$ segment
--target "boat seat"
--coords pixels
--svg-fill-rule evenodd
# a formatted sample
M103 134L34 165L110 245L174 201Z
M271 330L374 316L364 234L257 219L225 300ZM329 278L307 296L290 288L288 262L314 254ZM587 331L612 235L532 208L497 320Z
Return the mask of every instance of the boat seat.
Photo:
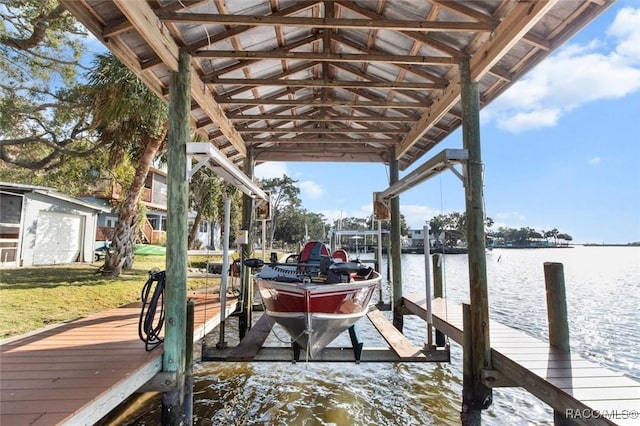
M319 267L323 257L329 257L330 253L329 249L327 245L321 241L308 241L305 245L299 257L299 263L302 264L299 268L301 272L307 271L305 266L312 266L318 268L312 268L317 270Z
M336 260L343 262L347 262L348 260L348 256L347 252L343 249L339 248L334 251L331 257Z

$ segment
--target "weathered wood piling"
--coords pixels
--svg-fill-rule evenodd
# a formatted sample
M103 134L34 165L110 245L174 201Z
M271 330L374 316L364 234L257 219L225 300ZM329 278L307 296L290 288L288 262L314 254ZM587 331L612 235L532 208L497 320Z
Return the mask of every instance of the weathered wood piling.
M163 424L181 424L183 416L185 381L186 294L187 266L187 245L188 183L186 177L186 144L190 136L191 90L191 55L180 49L178 61L178 70L171 73L169 100L168 153L167 191L169 208L167 214L166 281L166 306L165 335L163 361L163 372L176 372L176 387L163 393L163 401L162 418Z

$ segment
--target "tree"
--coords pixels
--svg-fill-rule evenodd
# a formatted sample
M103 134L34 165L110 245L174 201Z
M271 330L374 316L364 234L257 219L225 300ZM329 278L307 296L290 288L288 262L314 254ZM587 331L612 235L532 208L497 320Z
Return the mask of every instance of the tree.
M553 238L554 242L554 245L556 245L559 232L558 229L554 228L552 230L544 232L544 238Z
M151 164L166 138L166 106L112 55L99 55L89 76L89 84L78 84L78 72L82 69L79 60L85 48L79 35L84 35L74 18L55 0L22 0L13 2L2 2L0 27L0 48L2 52L0 63L0 159L23 168L48 170L63 165L68 158L85 156L102 147L108 148L111 167L127 157L134 159L135 173L126 197L118 207L119 216L111 249L105 260L104 273L108 275L119 275L122 268L129 269L132 265L137 200Z
M118 217L111 246L105 258L103 274L110 276L119 276L122 269L132 269L137 210L136 206L151 164L166 146L167 126L167 105L152 92L111 53L96 56L93 69L90 75L88 88L94 95L93 112L95 128L103 144L110 148L110 165L114 166L127 157L131 158L135 168L134 177L125 192L127 197L118 205Z
M29 169L5 162L0 164L0 181L4 181L50 187L63 190L65 194L75 196L86 194L93 190L107 162L108 155L105 150L99 150L85 157L64 156L64 161L55 167L49 167L37 170Z
M202 168L192 176L189 186L189 202L191 209L195 211L196 215L189 231L187 241L188 248L193 249L198 229L202 220L212 220L220 215L218 208L222 192L220 178L213 173L210 169Z
M190 229L187 242L190 249L194 249L194 244L197 231L202 220L212 221L219 225L224 222L224 202L226 198L231 198L230 221L231 228L238 228L241 215L241 192L236 188L226 184L212 170L205 168L201 168L192 178L189 186L190 207L196 212L196 216Z
M261 188L271 193L271 221L269 227L269 247L273 249L273 243L280 218L286 209L293 208L299 208L301 204L300 196L300 190L295 184L298 182L285 175L280 178L263 179L258 182Z
M564 233L559 233L556 238L564 241L564 245L568 245L569 242L572 241L572 237L568 234Z
M440 214L433 217L430 221L431 233L436 237L436 246L440 244L447 246L457 246L459 240L466 241L466 218L464 214L459 212L453 212L448 214ZM440 235L444 234L444 241L440 241Z
M21 0L1 3L0 12L0 97L0 158L7 163L34 170L51 169L61 165L70 157L85 156L101 146L91 137L90 120L90 108L91 98L81 85L77 83L79 73L83 71L79 60L85 49L81 35L85 35L75 20L57 0Z

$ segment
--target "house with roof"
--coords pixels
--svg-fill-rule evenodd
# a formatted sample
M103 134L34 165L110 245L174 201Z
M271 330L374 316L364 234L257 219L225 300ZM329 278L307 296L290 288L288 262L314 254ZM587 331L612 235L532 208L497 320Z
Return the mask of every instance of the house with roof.
M137 238L138 243L164 245L166 241L167 217L167 172L157 167L150 167L140 197L140 202L146 207L146 216L143 220ZM98 180L94 190L80 198L91 203L100 204L110 210L99 214L96 235L97 246L101 246L109 243L112 239L118 215L116 209L117 203L125 196L122 187L112 178L106 177ZM219 224L202 220L195 238L201 241L203 247L218 245L220 238ZM189 212L189 228L195 217L195 212Z
M74 262L92 262L94 258L94 248L99 214L109 212L110 208L85 201L61 193L54 188L5 182L0 182L0 265L8 267L22 266L66 264Z

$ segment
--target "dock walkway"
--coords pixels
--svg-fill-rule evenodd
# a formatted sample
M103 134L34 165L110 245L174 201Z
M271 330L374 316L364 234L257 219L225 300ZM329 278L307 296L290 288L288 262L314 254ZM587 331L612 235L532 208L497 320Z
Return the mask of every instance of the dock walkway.
M162 367L162 346L146 353L143 342L138 338L139 307L122 307L94 314L87 317L5 340L0 343L0 425L91 425L105 416L160 371ZM194 338L199 339L218 325L220 317L220 305L218 297L193 296L196 301ZM227 316L235 309L236 299L230 299L227 304Z
M639 423L638 416L640 412L640 383L629 378L620 373L604 368L580 356L550 347L548 343L505 325L492 321L490 325L490 339L492 350L493 369L499 373L495 386L522 387L563 415L574 418L578 424L630 425ZM434 326L462 346L463 340L463 318L461 305L447 302L443 299L435 299L432 303ZM412 313L426 320L426 305L424 295L411 294L404 297L405 307Z

